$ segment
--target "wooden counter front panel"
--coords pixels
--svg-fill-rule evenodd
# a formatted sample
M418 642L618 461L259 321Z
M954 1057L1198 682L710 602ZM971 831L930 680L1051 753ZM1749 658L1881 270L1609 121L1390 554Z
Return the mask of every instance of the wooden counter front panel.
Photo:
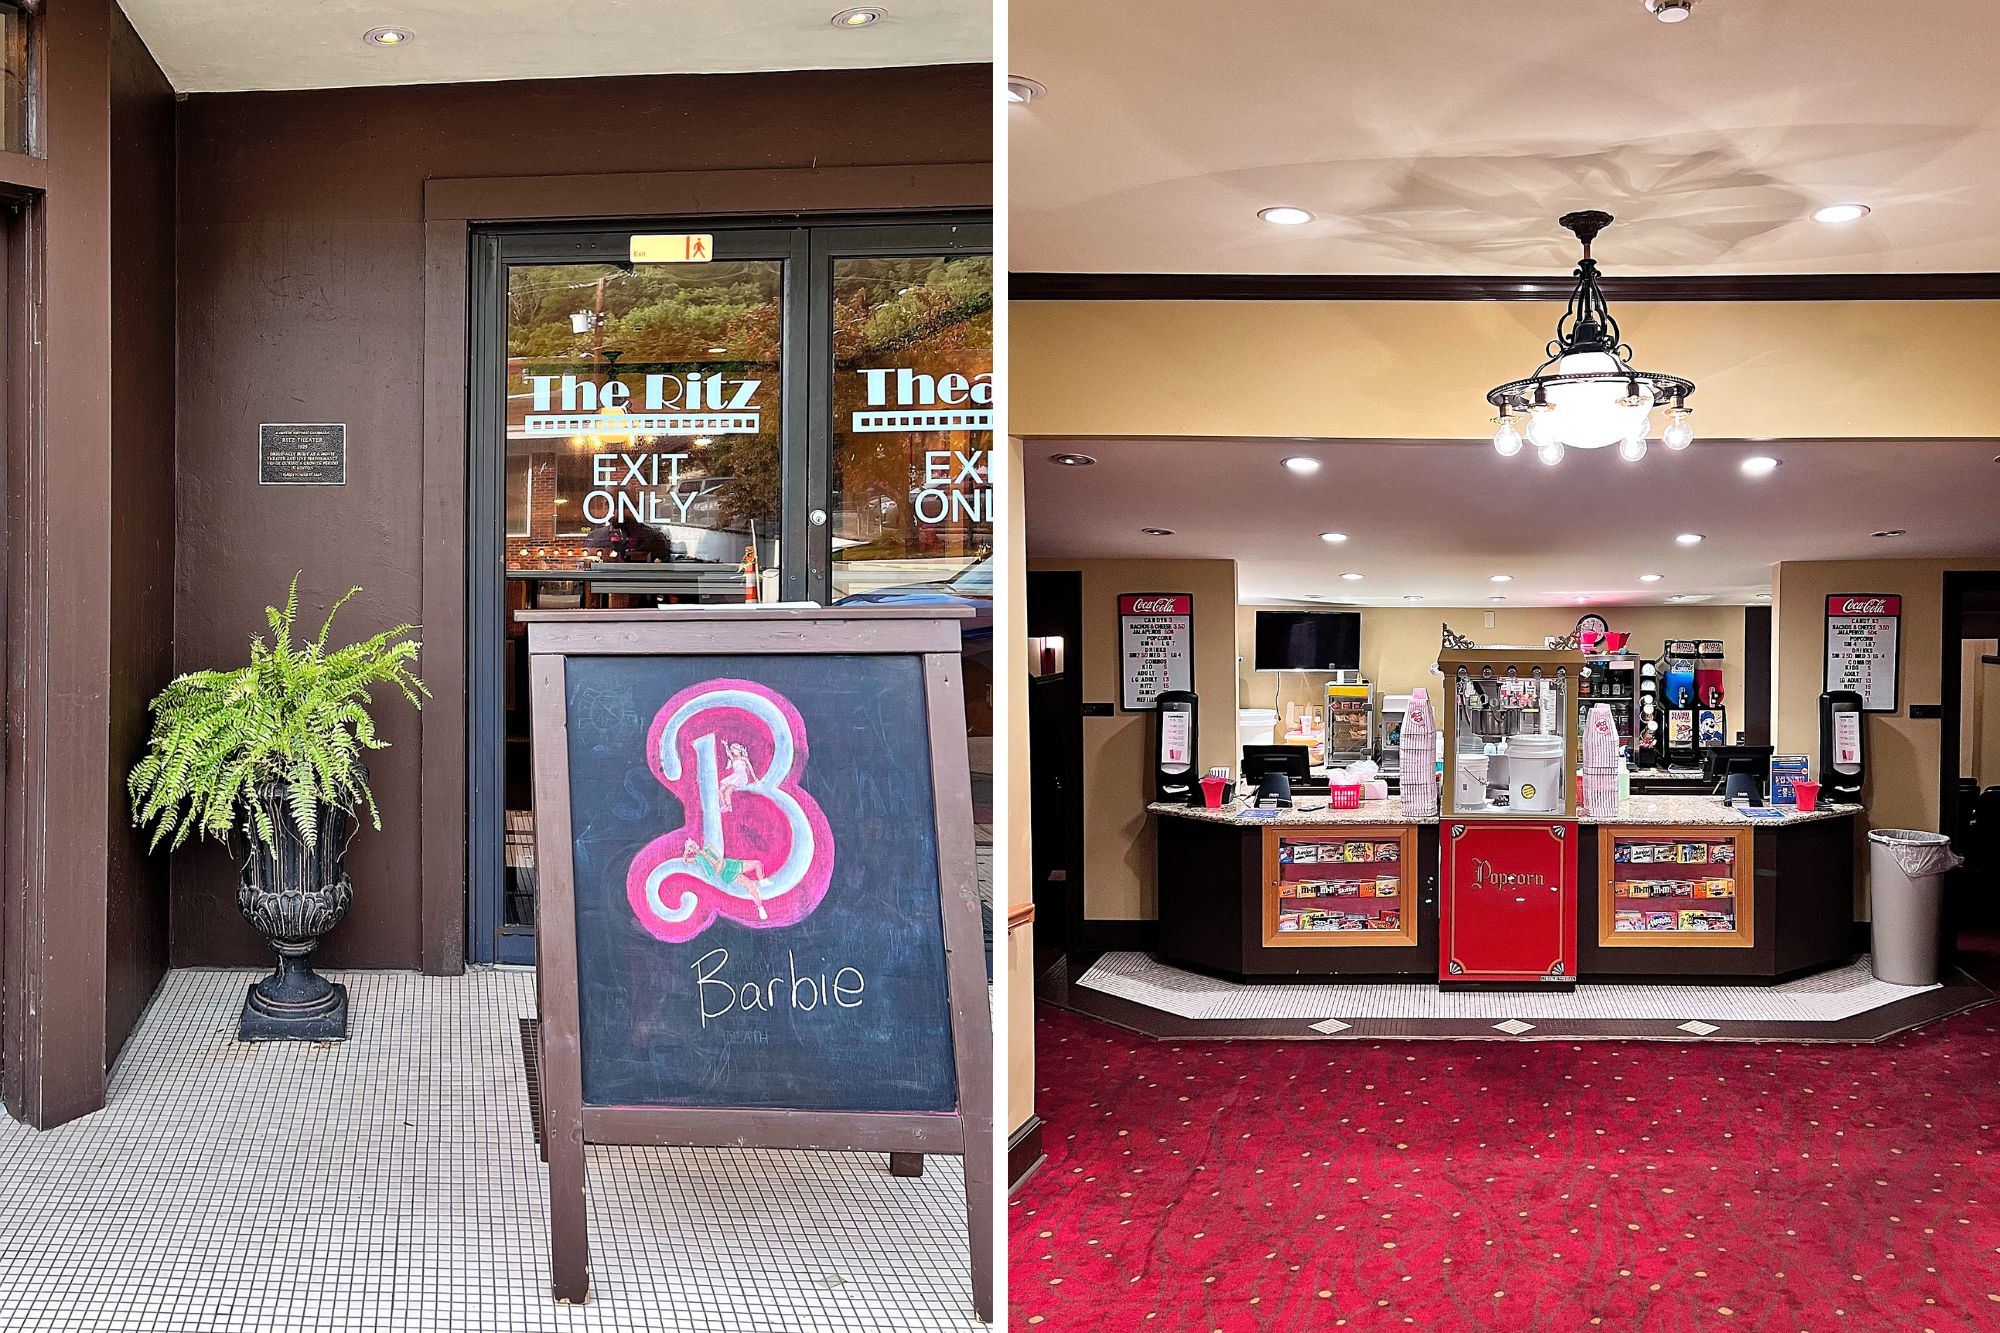
M1235 825L1155 815L1159 895L1158 950L1166 959L1238 978L1317 977L1390 977L1434 974L1436 953L1436 826L1368 826L1367 835L1381 842L1399 838L1404 871L1404 931L1353 931L1356 936L1308 934L1304 943L1267 946L1266 904L1272 879L1266 874L1266 836L1278 830L1263 824ZM1324 837L1329 842L1364 836L1359 825L1286 825L1286 836Z

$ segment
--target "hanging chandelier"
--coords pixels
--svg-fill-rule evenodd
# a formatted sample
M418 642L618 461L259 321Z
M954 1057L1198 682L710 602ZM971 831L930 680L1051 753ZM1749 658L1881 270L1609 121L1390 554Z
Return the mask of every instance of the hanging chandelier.
M1582 254L1575 273L1576 284L1543 362L1530 377L1500 385L1485 396L1497 412L1493 445L1504 458L1519 454L1525 442L1535 445L1539 461L1552 466L1561 461L1567 448L1596 449L1617 445L1621 458L1636 462L1646 455L1654 408L1665 407L1669 418L1660 438L1669 450L1687 449L1694 437L1687 400L1696 391L1692 381L1673 375L1635 369L1603 293L1591 249L1595 236L1614 219L1600 210L1565 213L1558 222L1581 242Z

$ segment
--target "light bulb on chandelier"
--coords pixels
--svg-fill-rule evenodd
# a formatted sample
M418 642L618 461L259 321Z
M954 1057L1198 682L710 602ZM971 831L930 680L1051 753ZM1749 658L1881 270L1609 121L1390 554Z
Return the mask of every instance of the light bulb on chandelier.
M1669 450L1678 451L1687 449L1693 441L1694 433L1691 423L1687 420L1692 411L1683 407L1678 407L1670 413L1670 420L1662 435L1663 442Z
M1571 298L1541 363L1529 377L1496 387L1486 398L1499 412L1500 431L1494 436L1495 449L1507 458L1519 451L1506 438L1514 417L1526 415L1526 441L1536 446L1541 461L1553 465L1567 448L1595 450L1617 445L1622 458L1635 462L1644 458L1654 407L1671 404L1672 426L1664 438L1670 449L1684 449L1693 436L1685 422L1686 400L1695 390L1693 382L1677 376L1636 368L1606 303L1590 248L1596 235L1613 220L1606 212L1586 211L1563 215L1561 225L1575 234L1582 247Z
M1498 427L1493 436L1493 446L1500 456L1510 458L1518 454L1523 446L1523 440L1511 414L1505 414L1494 419Z

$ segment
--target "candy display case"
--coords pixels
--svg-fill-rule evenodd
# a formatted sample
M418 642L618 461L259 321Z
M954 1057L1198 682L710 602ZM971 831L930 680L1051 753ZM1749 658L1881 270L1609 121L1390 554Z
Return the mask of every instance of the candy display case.
M1749 948L1754 947L1752 830L1737 826L1694 826L1624 827L1607 825L1598 829L1599 943L1601 947L1720 947Z
M1414 827L1353 825L1307 831L1265 830L1264 945L1271 947L1320 947L1414 945L1417 937L1416 849Z

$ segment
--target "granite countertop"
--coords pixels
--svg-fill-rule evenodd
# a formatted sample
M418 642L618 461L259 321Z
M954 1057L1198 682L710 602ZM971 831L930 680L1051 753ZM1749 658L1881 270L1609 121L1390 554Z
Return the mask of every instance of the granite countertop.
M1146 807L1153 813L1225 824L1285 826L1339 824L1435 824L1436 817L1415 818L1404 814L1401 798L1396 796L1377 801L1364 801L1358 809L1336 810L1327 808L1328 797L1323 796L1301 796L1293 808L1277 810L1273 818L1244 818L1246 803L1238 801L1217 809L1157 802Z
M1815 811L1802 814L1788 808L1782 819L1746 820L1712 796L1654 795L1628 797L1612 817L1576 816L1576 823L1649 826L1727 825L1738 823L1754 827L1778 827L1857 815L1863 811L1862 805L1821 803ZM1273 825L1280 827L1339 824L1434 824L1440 822L1436 817L1415 818L1405 814L1399 796L1380 801L1364 801L1357 810L1326 809L1326 797L1301 797L1298 804L1269 818L1246 818L1246 805L1239 801L1218 809L1155 802L1146 808L1155 814L1242 826ZM1481 816L1472 813L1463 818L1477 819Z

